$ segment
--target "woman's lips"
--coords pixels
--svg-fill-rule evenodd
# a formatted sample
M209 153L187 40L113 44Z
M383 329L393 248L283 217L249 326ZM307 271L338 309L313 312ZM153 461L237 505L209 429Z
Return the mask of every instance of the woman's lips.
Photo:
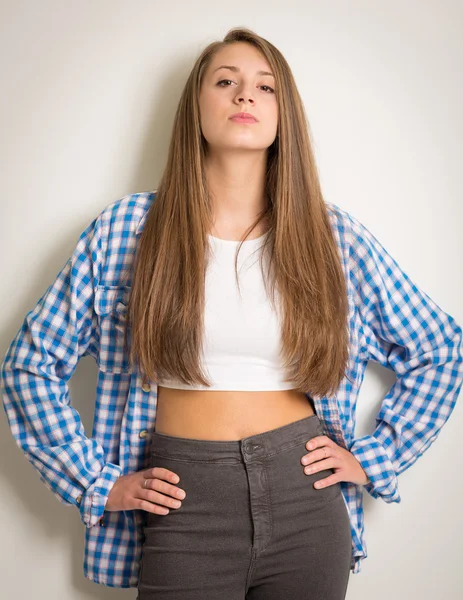
M231 117L230 120L231 120L238 123L247 123L251 124L256 123L258 122L253 118L249 117Z

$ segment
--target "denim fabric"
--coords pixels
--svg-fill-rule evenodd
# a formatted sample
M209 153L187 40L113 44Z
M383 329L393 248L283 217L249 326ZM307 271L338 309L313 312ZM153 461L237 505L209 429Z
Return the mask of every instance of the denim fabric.
M349 516L339 483L320 489L313 488L314 482L329 476L335 470L325 469L311 475L305 475L300 459L307 451L305 445L311 438L324 434L317 414L284 426L235 441L200 440L171 436L154 432L150 452L150 467L164 467L178 474L180 481L176 485L185 490L186 496L179 509L171 508L168 515L159 515L147 511L143 527L144 537L137 600L286 600L291 598L317 600L344 600L346 593L351 562L352 542Z

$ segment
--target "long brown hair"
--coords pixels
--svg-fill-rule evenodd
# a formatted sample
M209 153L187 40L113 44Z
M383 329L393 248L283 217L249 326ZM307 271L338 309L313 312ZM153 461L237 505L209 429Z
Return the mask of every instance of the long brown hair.
M204 281L210 254L207 235L212 225L211 207L203 167L208 145L200 129L199 94L203 74L215 52L228 43L247 42L257 48L268 62L275 77L279 114L278 135L267 151L267 171L265 185L267 206L247 232L245 239L263 218L270 224L261 255L261 269L264 254L268 257L270 290L265 282L272 307L276 308L275 289L278 295L281 328L282 358L288 379L296 382L298 391L321 396L335 392L344 376L348 358L348 308L346 286L338 250L321 190L305 111L289 65L278 49L248 28L234 28L222 40L209 44L198 57L187 80L176 112L166 166L147 216L136 253L128 311L131 334L130 361L132 368L137 360L144 379L155 381L174 377L188 384L210 385L200 363L203 347Z

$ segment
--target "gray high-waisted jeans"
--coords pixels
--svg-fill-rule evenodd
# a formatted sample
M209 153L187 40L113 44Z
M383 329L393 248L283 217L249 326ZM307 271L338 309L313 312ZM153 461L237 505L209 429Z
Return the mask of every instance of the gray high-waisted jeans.
M186 491L186 496L179 509L171 508L167 516L146 512L143 548L137 600L344 600L350 572L352 538L348 514L339 483L320 489L313 488L314 482L329 476L335 470L325 469L311 475L305 474L300 459L308 452L305 446L308 440L323 433L318 416L313 415L284 426L235 441L201 440L171 436L153 432L150 467L164 467L178 474L180 480L177 485Z

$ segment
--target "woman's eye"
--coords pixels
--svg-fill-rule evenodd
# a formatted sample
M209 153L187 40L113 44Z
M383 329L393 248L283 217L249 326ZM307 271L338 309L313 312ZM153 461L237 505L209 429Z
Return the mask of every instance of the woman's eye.
M217 85L221 87L229 87L221 85L221 84L230 82L233 83L232 80L222 80L218 82ZM266 93L273 93L274 91L274 89L269 86L265 85L262 85L261 88L266 88L271 91Z

